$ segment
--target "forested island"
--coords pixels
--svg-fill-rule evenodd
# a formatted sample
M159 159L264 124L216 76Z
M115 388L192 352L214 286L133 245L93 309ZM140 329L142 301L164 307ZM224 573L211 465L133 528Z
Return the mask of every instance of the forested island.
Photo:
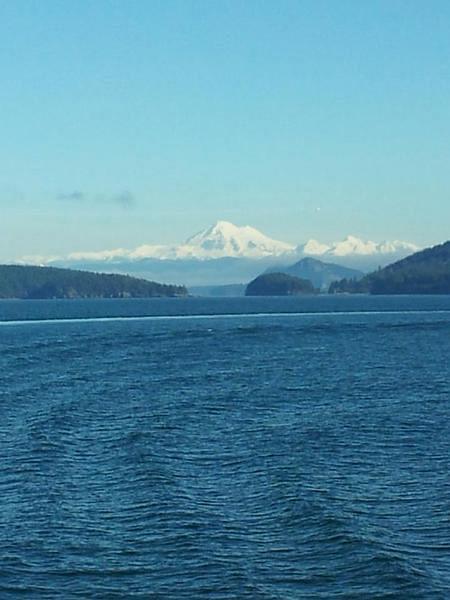
M259 276L249 283L245 292L245 296L281 296L305 294L312 294L316 292L315 288L310 281L283 273L276 272L274 273L266 273Z
M0 265L0 298L37 299L112 298L140 298L186 296L187 292L185 286L167 285L123 275L98 273L76 270L50 267L11 265Z
M321 261L312 257L305 257L294 264L287 266L278 266L267 270L266 273L275 272L284 273L305 280L311 281L314 287L322 291L327 292L331 283L338 280L347 279L353 279L357 280L362 278L364 274L363 272L340 265Z
M332 283L329 289L329 293L359 293L382 294L450 294L450 240L440 245L429 248L411 255L382 269L369 274L359 280L351 279L345 279Z

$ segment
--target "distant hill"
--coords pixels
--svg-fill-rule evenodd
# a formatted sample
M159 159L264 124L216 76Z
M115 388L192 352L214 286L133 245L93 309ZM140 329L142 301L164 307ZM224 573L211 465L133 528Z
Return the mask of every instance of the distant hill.
M311 294L317 292L311 282L285 273L274 272L276 273L266 273L261 275L249 283L245 292L245 296L281 296L305 294Z
M260 259L226 257L208 260L192 259L159 259L147 258L131 261L122 262L113 260L109 261L85 261L66 263L55 263L53 266L83 270L122 274L127 274L135 277L164 283L179 282L189 288L196 287L229 285L240 283L245 284L275 264L272 257Z
M314 258L305 257L294 264L286 267L275 267L266 272L280 272L311 281L314 287L324 291L327 291L331 283L335 281L345 279L343 278L357 280L362 278L364 273L358 270L331 263L324 262Z
M226 284L228 285L206 286L197 286L189 287L188 290L189 294L196 296L205 297L239 297L245 295L246 284Z
M450 294L450 240L446 243L423 250L368 275L357 281L350 279L345 279L331 284L329 291L333 293L345 292L350 293L395 294Z
M187 294L187 290L183 286L165 285L124 275L104 274L51 267L0 265L0 298L41 299L64 298L141 298L163 296L182 296Z

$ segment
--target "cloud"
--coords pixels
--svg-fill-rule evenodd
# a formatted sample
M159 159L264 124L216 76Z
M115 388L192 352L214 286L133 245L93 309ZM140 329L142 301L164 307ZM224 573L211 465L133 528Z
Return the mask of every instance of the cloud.
M99 194L94 196L78 190L61 193L56 196L57 201L81 202L90 201L91 204L114 204L126 209L129 209L134 207L136 203L136 199L133 193L129 190L125 190L111 194Z
M57 200L66 201L81 201L85 200L86 196L83 192L79 191L76 190L71 192L58 194L57 196Z
M121 192L112 196L111 199L113 202L125 208L131 208L135 205L136 201L135 197L129 190L125 190Z

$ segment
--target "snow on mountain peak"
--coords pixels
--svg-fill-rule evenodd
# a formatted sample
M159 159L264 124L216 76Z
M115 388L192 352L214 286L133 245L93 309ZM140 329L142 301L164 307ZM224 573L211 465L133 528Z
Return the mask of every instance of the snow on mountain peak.
M114 250L74 252L65 257L25 257L17 262L37 263L42 264L59 263L66 264L95 261L108 263L137 261L145 259L168 260L198 259L203 260L229 257L257 259L281 257L286 260L308 256L314 256L331 262L351 259L364 260L376 258L405 256L420 249L413 244L397 240L378 243L371 241L364 241L355 236L349 235L344 240L328 245L312 239L296 247L290 244L272 239L251 226L237 226L227 221L219 220L213 225L189 238L182 245L169 245L145 244L133 249L118 248Z
M198 258L240 257L257 258L280 255L294 250L294 246L283 242L271 239L256 229L249 226L240 227L226 221L218 221L215 225L189 238L184 245L179 247L180 254L187 253Z
M310 239L309 241L304 244L297 247L297 251L303 254L310 255L317 255L319 256L325 254L330 248L329 246L318 241L314 239Z
M411 253L420 249L415 245L411 243L399 241L386 242L377 243L369 240L365 241L353 235L348 235L344 240L334 243L329 246L312 239L305 244L298 247L298 251L306 255L326 257L367 256L372 256L382 254L394 254L400 252L404 253L407 252Z
M335 256L346 256L350 254L367 255L371 255L377 253L377 244L371 240L366 242L354 236L350 235L342 241L335 243L329 251Z
M416 245L412 243L398 240L392 241L385 241L379 244L378 248L381 253L394 253L400 251L417 252L420 248Z

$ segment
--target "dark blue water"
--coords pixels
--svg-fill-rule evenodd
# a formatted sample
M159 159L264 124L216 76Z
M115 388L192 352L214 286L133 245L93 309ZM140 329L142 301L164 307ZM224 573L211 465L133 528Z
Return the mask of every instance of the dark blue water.
M0 598L296 599L301 598L450 598L450 297L407 298L313 298L206 300L0 302Z

